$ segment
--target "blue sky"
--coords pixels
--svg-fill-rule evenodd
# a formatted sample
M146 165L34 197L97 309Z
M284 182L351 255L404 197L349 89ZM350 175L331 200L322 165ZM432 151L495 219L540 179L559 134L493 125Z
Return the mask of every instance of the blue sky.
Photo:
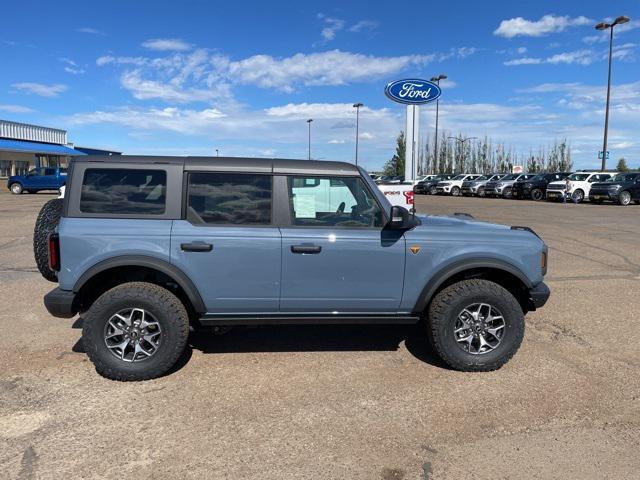
M312 155L317 159L354 160L354 102L364 103L360 118L360 158L367 169L378 169L393 153L395 135L404 127L404 107L389 101L382 92L387 82L405 77L429 77L444 72L450 78L442 84L440 127L450 132L479 137L488 135L522 153L565 137L571 143L576 167L597 167L597 151L601 149L606 87L607 35L592 28L599 20L627 14L633 21L616 28L609 144L612 158L626 157L629 164L640 167L640 2L552 1L528 2L515 0L478 2L210 2L204 1L156 2L10 2L3 7L4 26L0 30L0 118L69 129L69 140L78 145L111 148L132 154L213 155L218 148L221 155L307 158L307 118L312 118ZM434 131L435 107L422 107L421 136Z

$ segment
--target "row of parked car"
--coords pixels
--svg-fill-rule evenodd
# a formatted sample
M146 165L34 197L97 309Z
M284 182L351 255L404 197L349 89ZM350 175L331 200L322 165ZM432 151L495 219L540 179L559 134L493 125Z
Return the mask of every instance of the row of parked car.
M414 194L440 194L457 196L500 197L505 198L541 200L570 200L578 204L587 199L594 204L608 201L624 205L628 205L633 202L640 205L640 173L627 173L588 171L578 171L576 172L540 173L534 174L524 173L502 174L449 174L427 175L417 182L413 188Z

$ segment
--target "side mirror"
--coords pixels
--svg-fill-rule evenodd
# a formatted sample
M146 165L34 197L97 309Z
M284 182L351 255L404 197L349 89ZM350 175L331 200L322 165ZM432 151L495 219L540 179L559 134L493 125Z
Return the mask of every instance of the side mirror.
M391 218L387 224L387 228L397 230L406 229L410 228L410 223L409 219L410 215L409 211L406 208L396 205L391 207Z

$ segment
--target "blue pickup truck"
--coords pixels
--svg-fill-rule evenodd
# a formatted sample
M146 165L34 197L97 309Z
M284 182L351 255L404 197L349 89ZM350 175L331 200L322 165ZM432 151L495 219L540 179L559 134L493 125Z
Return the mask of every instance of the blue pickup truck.
M7 184L8 189L14 194L20 194L24 192L33 193L43 190L58 190L66 184L67 176L67 172L66 168L44 167L31 169L27 175L17 175L9 177Z

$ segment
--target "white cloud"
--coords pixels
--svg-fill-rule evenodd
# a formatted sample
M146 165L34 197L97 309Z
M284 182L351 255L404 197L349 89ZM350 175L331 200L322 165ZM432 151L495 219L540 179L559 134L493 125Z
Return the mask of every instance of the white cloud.
M30 113L34 111L30 108L23 106L19 105L5 104L4 105L0 104L0 111L1 111L18 114L25 113Z
M536 21L527 20L521 17L501 21L499 27L494 31L494 35L510 38L518 36L526 36L537 37L556 32L560 32L569 27L589 25L594 21L582 16L572 18L568 16L556 16L552 15L545 15Z
M349 31L355 33L370 32L374 30L379 26L379 22L371 20L361 20L356 23L349 28Z
M56 84L48 85L39 83L31 82L21 82L12 84L12 87L18 90L37 95L45 97L57 97L61 93L67 90L67 86L63 84Z
M319 13L317 18L321 19L324 25L323 29L321 31L321 35L325 42L331 41L336 37L336 33L344 29L345 25L345 21L337 18L329 17L321 13Z
M627 149L632 148L635 144L634 142L626 141L622 141L624 142L615 143L611 145L612 148L617 149Z
M77 32L103 36L107 35L105 33L97 29L89 27L82 27L76 29Z
M522 57L524 58L515 59L507 61L504 62L504 65L511 66L524 65L528 65L539 64L543 62L540 58Z
M81 74L85 73L85 70L79 66L76 62L70 59L66 58L60 58L59 60L64 63L66 64L64 68L65 71L69 73L77 75L77 74Z
M211 100L221 98L227 92L222 89L208 89L182 88L181 83L169 83L153 80L143 79L138 70L124 72L121 78L121 83L123 87L132 92L134 97L141 100L160 99L170 103L185 103Z
M135 65L140 66L145 65L149 63L149 59L142 57L117 57L110 55L104 55L106 56L101 56L96 59L96 64L99 66L103 66L109 64L131 65Z
M527 57L509 60L504 62L504 65L510 66L546 64L570 64L589 65L595 61L600 59L597 54L590 50L577 50L579 51L566 52L555 54L544 59L543 58Z
M326 143L331 144L344 144L347 142L344 140L335 139L331 139Z
M368 132L362 132L357 136L361 139L369 139L369 140L374 138L374 136L372 133Z
M525 47L521 47L517 48L517 53L519 54L523 54L527 52L527 48Z
M480 50L475 47L468 47L464 46L462 47L458 47L450 48L448 52L438 54L437 57L439 61L443 61L447 60L451 58L460 58L462 59L474 54Z
M193 47L188 43L180 39L149 39L142 43L142 45L144 48L156 51L188 51Z
M230 62L227 67L227 72L230 79L238 83L250 84L265 88L274 88L289 92L295 89L296 84L301 84L309 86L332 85L342 85L350 82L368 80L387 76L411 66L423 66L433 60L433 55L409 55L393 57L380 57L333 50L320 53L303 54L299 53L287 58L275 58L269 55L257 55L240 61Z

